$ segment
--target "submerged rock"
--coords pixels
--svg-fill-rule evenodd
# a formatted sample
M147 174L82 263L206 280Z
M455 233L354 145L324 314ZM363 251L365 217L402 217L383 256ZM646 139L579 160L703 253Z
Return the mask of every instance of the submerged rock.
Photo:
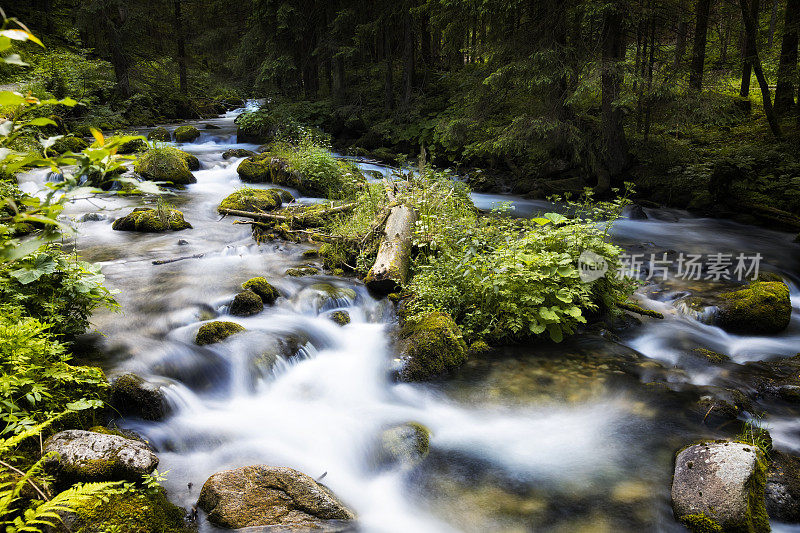
M175 129L174 133L175 141L181 143L190 143L196 140L200 136L200 132L196 127L189 125L185 125L179 127Z
M204 483L197 506L206 512L210 522L218 527L235 528L277 526L283 531L318 529L324 527L327 522L333 520L353 520L355 516L329 489L308 476L291 468L256 465L215 473Z
M246 291L251 291L259 296L264 305L265 304L269 305L275 302L279 295L278 291L263 277L254 277L242 284L242 288Z
M692 350L692 354L697 356L712 364L716 365L725 363L730 361L730 356L723 354L704 348L696 348Z
M171 140L171 136L169 132L164 126L158 127L149 132L146 139L153 141L168 142Z
M116 378L112 383L110 388L111 398L111 405L117 413L123 416L135 416L147 420L157 421L163 419L167 414L168 408L164 394L160 387L149 384L143 379L137 375L128 373Z
M237 333L245 331L244 327L237 323L226 321L215 321L202 325L199 329L195 339L196 344L201 345L206 345L220 342Z
M786 329L790 321L792 309L789 290L785 283L777 281L757 281L752 283L747 287L739 290L721 294L715 323L730 333L764 335L778 333Z
M344 326L350 323L351 319L349 313L343 310L338 310L331 313L329 317L332 321L340 326Z
M176 185L184 185L196 183L196 178L192 175L187 161L189 154L176 148L167 146L150 150L138 157L133 169L144 179L154 181L170 183Z
M240 149L229 149L224 151L222 155L224 159L248 157L251 157L256 154L253 151L239 148Z
M415 422L409 422L404 424L387 429L381 434L378 458L379 464L402 464L413 465L422 460L429 453L430 437L430 430L422 424Z
M303 266L301 267L286 269L285 274L293 277L301 277L313 275L317 274L320 270L316 267L312 266Z
M734 531L761 533L770 531L764 497L766 473L766 462L762 453L757 447L737 442L708 442L690 446L677 454L672 489L672 503L675 517L695 533Z
M78 482L114 481L121 480L135 481L152 472L158 465L158 457L142 442L113 435L80 430L68 430L57 433L46 440L44 444L44 454L52 454L45 461L46 469L54 475L60 484L67 485Z
M89 146L88 142L82 138L73 136L66 136L56 140L50 148L51 151L58 154L62 154L67 152L78 153L80 152Z
M441 313L430 313L413 322L409 321L401 328L400 335L401 351L403 355L404 365L399 376L405 381L415 381L426 380L448 374L463 364L467 359L467 347L462 337L460 329L450 316Z
M220 203L218 210L229 209L247 211L262 212L271 211L278 208L282 205L284 196L280 193L283 192L290 195L288 197L293 199L289 193L275 189L264 189L242 188L228 196Z
M779 451L773 450L770 454L770 465L768 469L765 492L766 498L766 507L771 519L789 523L800 523L800 458Z
M230 306L230 312L232 315L244 317L254 315L262 311L264 306L261 298L254 292L249 290L245 290L236 295Z
M114 221L111 228L118 231L132 231L152 233L171 231L179 231L192 228L191 224L184 220L183 213L177 210L171 209L166 209L136 208L133 212Z

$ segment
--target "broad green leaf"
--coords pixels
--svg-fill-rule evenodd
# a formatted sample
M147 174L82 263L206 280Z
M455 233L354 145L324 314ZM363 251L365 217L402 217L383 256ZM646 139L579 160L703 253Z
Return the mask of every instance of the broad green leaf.
M40 118L35 118L26 123L31 126L41 127L46 126L57 126L56 122L48 118L42 117L38 117Z
M0 106L16 106L24 104L26 102L25 98L21 95L17 93L10 91L2 91L0 94Z
M23 41L29 40L43 47L44 47L43 43L35 36L31 33L27 31L19 29L9 29L0 31L0 35L2 35L9 38L9 39Z

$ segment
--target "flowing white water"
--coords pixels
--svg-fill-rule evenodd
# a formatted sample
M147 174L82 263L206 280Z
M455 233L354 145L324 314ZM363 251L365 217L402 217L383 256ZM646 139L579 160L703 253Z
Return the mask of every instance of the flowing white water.
M215 471L251 464L290 466L317 478L327 472L324 482L357 512L362 531L400 532L576 530L575 516L589 524L592 531L642 529L627 524L630 506L650 502L647 517L636 519L657 531L681 530L670 517L667 492L671 453L675 446L654 433L654 426L673 433L624 391L609 390L586 401L487 402L454 394L445 387L394 383L391 377L395 354L388 342L395 318L388 302L374 300L358 282L320 275L303 278L286 277L283 270L307 261L300 255L307 247L291 244L254 245L248 227L220 220L215 208L223 198L242 185L235 171L240 159L223 160L220 153L229 148L257 148L235 142L232 113L209 121L222 129L206 130L196 143L181 146L201 159L202 169L194 173L198 181L172 199L195 229L178 233L142 235L111 231L110 221L141 202L137 199L112 197L73 204L67 213L77 218L90 211L108 214L108 219L80 223L79 249L87 259L101 262L110 286L120 289L121 314L98 313L94 324L106 335L105 350L114 356L113 373L132 371L164 384L174 413L164 422L123 421L124 425L143 433L159 451L160 471L170 470L166 484L171 498L187 508L194 505L203 482ZM737 337L673 312L664 322L648 322L624 342L654 360L681 365L687 350L699 345L730 354L737 362L796 353L800 326L796 313L789 331L775 338ZM623 221L616 230L619 240L652 241L663 247L703 248L703 240L716 234L714 245L760 250L787 273L797 272L785 235L757 230L742 237L742 226L695 219L666 221ZM377 466L373 451L382 429L414 420L431 428L432 459L417 468ZM274 306L251 318L228 317L226 307L242 282L258 274L266 277L284 294ZM248 331L215 345L198 348L192 340L201 324L216 317L241 323ZM465 504L473 484L494 483L502 496L475 504L462 517L451 511ZM453 494L438 495L425 488L429 475L444 477L458 487ZM356 297L327 301L319 282L355 290ZM715 382L717 370L688 368L687 380L701 385ZM338 307L349 311L353 322L341 328L327 317ZM509 197L475 194L478 207L488 208ZM521 214L530 215L547 203L517 200ZM649 306L672 311L672 299L644 300ZM44 175L33 173L23 185L32 190L41 184ZM294 339L300 347L297 356L284 350L286 339ZM511 510L502 501L513 496L524 500ZM522 497L532 490L538 494L535 505ZM644 483L648 489L630 494L635 483ZM364 163L365 170L386 171L385 167ZM156 266L153 260L186 259ZM790 440L779 430L778 445ZM800 296L793 286L795 311ZM788 418L785 426L797 425L796 419ZM202 530L214 529L202 520Z

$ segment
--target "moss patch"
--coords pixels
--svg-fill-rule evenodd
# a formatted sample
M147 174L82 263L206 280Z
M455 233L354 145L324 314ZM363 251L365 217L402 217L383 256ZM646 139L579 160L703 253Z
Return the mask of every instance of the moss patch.
M183 213L177 210L167 208L167 209L138 208L129 214L114 221L112 225L112 229L120 231L132 231L152 233L171 231L178 231L192 228L191 224L184 220Z
M691 531L694 533L723 533L722 527L714 520L702 514L698 514L694 515L687 515L681 518L681 522Z
M286 275L294 277L300 277L313 275L317 274L319 270L317 267L309 266L305 266L301 267L288 269L285 272Z
M200 132L196 127L188 125L184 125L177 128L174 132L175 141L181 143L190 143L196 140L200 136Z
M68 152L77 153L88 147L89 143L82 138L73 136L66 136L59 139L50 147L50 150L58 154L62 154Z
M696 348L691 351L700 357L713 364L722 364L730 361L730 356L713 351L708 349L702 348Z
M340 326L348 325L351 321L350 314L346 311L340 310L332 313L329 317L331 320Z
M214 321L201 326L196 336L195 341L197 345L206 345L220 342L237 333L245 331L245 328L239 324L227 321Z
M263 303L261 298L255 293L249 290L245 290L236 295L230 306L230 314L237 316L249 316L257 314L263 310Z
M223 159L238 158L247 157L251 157L256 154L252 151L244 149L229 149L223 152Z
M127 533L186 533L197 530L185 524L185 510L170 503L163 488L151 492L141 490L131 491L110 497L107 501L77 510L77 525L70 528L77 533L106 533L112 531L123 531Z
M771 281L757 281L752 283L746 288L726 293L720 295L721 302L716 320L717 325L730 332L741 334L772 334L781 332L789 325L792 309L790 299L789 289L783 282Z
M182 185L196 183L196 178L191 174L187 160L188 154L173 147L164 147L150 150L146 152L137 159L134 169L143 179Z
M283 201L281 192L287 192L274 189L264 189L242 188L233 193L224 199L220 204L218 209L230 209L247 211L262 212L271 211L280 207Z
M405 364L401 372L401 378L407 381L416 381L430 379L450 373L464 363L467 359L467 348L457 324L448 315L433 312L423 316L413 322L409 321L402 328L400 334L404 352Z
M171 136L168 130L164 127L158 127L147 134L147 139L153 141L168 142L171 140Z
M242 288L246 291L251 291L259 296L264 304L273 304L279 295L278 291L263 277L254 277L242 284Z

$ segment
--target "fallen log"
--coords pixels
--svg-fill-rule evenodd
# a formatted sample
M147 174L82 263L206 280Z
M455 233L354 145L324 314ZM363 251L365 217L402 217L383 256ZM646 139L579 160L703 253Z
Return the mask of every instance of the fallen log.
M365 278L365 282L368 288L378 293L387 294L398 290L408 279L411 254L411 241L415 223L418 217L416 211L405 203L392 208L386 222L375 263Z
M153 260L152 263L154 265L163 265L185 260L190 259L195 259L204 257L205 253L200 253L189 256L185 256L166 260Z

